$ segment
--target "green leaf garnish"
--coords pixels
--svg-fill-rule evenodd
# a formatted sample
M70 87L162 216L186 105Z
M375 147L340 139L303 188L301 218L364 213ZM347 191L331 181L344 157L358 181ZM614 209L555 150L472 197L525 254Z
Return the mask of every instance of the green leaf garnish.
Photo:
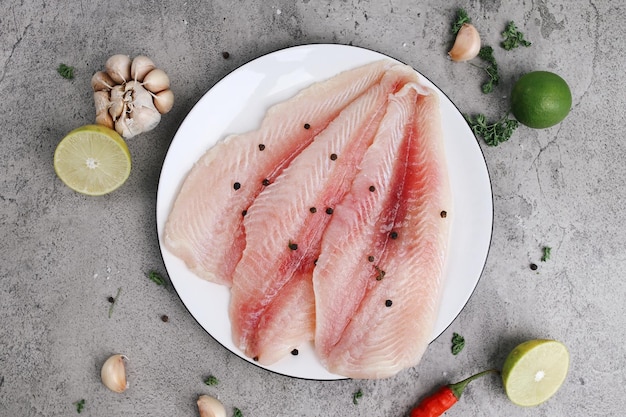
M482 85L482 91L486 94L492 92L494 87L498 85L500 77L499 78L498 66L495 59L493 55L493 48L490 46L482 46L477 56L487 62L488 66L484 68L489 78L489 80Z
M357 405L359 400L359 399L363 397L363 393L361 389L360 389L354 393L353 394L353 404Z
M209 386L215 386L219 384L219 380L214 376L211 375L204 380L204 383Z
M479 114L474 117L464 114L464 116L474 134L479 137L482 137L488 146L496 146L503 142L507 141L512 135L515 130L519 125L518 120L510 119L506 116L495 122L488 122L484 114Z
M463 337L457 333L453 333L451 350L453 355L456 355L462 351L465 345L465 341Z
M79 413L80 414L83 410L85 404L85 400L83 399L80 400L73 403L75 405L77 413Z
M550 259L551 253L551 247L546 247L543 247L543 254L541 260L543 262L545 262Z
M148 275L149 279L155 283L160 286L165 286L166 282L162 275L156 271L152 270L154 271L150 271Z
M73 79L74 77L73 70L74 72L74 67L61 63L57 69L57 72L64 78L69 79Z
M243 417L243 415L241 411L237 408L235 406L234 411L233 417Z
M466 23L470 23L471 21L467 13L464 9L458 9L456 19L452 26L452 32L453 34L457 34L462 26L462 25Z
M522 46L528 47L532 43L524 39L524 34L518 30L514 22L510 21L507 25L504 32L501 33L504 38L500 45L506 50L509 50Z

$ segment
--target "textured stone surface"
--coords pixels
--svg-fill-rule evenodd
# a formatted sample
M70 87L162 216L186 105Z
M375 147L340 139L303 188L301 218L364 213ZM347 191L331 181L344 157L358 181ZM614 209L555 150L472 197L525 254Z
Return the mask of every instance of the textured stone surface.
M625 9L616 2L562 1L520 2L515 6L499 1L443 2L398 0L382 2L293 0L150 2L138 1L80 2L3 0L0 5L0 237L0 416L51 416L76 414L74 402L85 398L84 416L196 416L195 398L204 392L221 398L229 411L238 406L245 416L406 416L412 405L438 385L460 379L484 368L500 367L508 351L525 339L543 337L560 339L570 347L572 364L566 383L553 400L535 409L521 409L509 403L496 377L474 382L448 416L623 416L626 355L624 347L626 250L624 132L626 38L619 35ZM164 272L155 225L155 201L160 168L174 133L195 102L226 74L254 58L285 47L308 43L342 43L374 49L414 66L444 90L463 112L483 112L495 119L507 111L507 94L518 75L537 68L557 72L570 83L574 100L570 116L558 126L544 130L519 129L510 141L494 149L482 146L492 180L495 219L492 244L484 273L469 303L452 325L430 346L420 365L388 380L316 382L276 375L251 365L222 348L191 317L170 285L161 289L145 277L150 268ZM118 191L99 199L73 193L55 177L51 157L60 138L75 127L94 121L90 77L112 53L147 54L170 75L177 104L156 129L128 141L134 164L129 181ZM490 96L480 93L483 70L467 64L452 64L445 55L452 40L449 30L457 6L467 8L486 43L494 45L502 76L501 84ZM107 356L120 351L129 357L130 390L120 395L107 391L100 383L99 368ZM506 53L496 45L508 20L514 20L534 45ZM457 357L450 354L452 332L464 334L467 345ZM76 66L74 81L63 80L55 70L60 63ZM110 319L107 297L122 293ZM222 382L216 387L205 386L202 379L212 373ZM542 246L552 246L552 259L540 263ZM364 394L358 405L352 404L352 394L360 388ZM531 261L539 265L537 272L529 269Z

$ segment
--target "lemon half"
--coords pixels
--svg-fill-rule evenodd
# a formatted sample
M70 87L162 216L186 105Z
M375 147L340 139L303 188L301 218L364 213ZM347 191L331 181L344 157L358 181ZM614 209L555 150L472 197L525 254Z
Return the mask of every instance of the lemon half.
M564 382L569 368L569 354L565 345L560 342L553 340L538 339L525 342L517 346L509 355L505 361L502 371L503 384L507 395L512 402L518 405L527 407L539 405L547 400L555 394Z
M120 187L129 178L131 167L131 156L128 148L122 137L115 131L104 126L96 125L86 125L72 131L65 136L57 146L54 155L54 168L57 175L67 186L76 191L87 195L96 196L107 194Z

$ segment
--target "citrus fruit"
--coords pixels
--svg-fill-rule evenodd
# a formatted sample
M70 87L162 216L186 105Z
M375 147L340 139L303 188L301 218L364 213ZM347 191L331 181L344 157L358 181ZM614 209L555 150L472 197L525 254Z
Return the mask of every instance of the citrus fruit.
M85 125L70 132L58 144L54 154L54 169L59 178L70 188L81 193L95 196L109 193L121 186L129 176L131 168L131 157L127 145L117 132L107 127L99 125Z
M523 75L514 86L511 93L511 110L516 119L521 123L529 127L538 129L550 127L559 123L565 118L571 109L572 101L571 92L567 83L559 75L545 71L535 71Z
M569 367L569 354L567 348L560 342L553 340L538 339L528 341L519 345L510 353L505 361L502 371L503 384L507 395L512 402L521 406L535 406L544 402L554 395L564 381Z

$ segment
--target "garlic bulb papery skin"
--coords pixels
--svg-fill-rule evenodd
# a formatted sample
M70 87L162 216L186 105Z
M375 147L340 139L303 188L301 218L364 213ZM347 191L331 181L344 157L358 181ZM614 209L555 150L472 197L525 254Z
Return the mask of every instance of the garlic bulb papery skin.
M223 405L220 401L213 397L206 395L200 395L197 401L197 404L199 412L200 417L226 417L226 411Z
M104 385L112 391L118 393L122 393L128 388L128 384L126 376L126 363L127 357L120 354L115 354L108 358L104 363L101 370L101 379Z
M155 107L152 95L138 82L131 81L125 84L124 102L126 109L120 117L115 123L115 130L121 135L126 138L132 137L140 133L154 129L159 124L161 117L161 113Z
M479 53L481 45L480 35L475 27L468 23L464 23L458 32L452 49L447 53L453 61L460 62L466 61L475 58Z

